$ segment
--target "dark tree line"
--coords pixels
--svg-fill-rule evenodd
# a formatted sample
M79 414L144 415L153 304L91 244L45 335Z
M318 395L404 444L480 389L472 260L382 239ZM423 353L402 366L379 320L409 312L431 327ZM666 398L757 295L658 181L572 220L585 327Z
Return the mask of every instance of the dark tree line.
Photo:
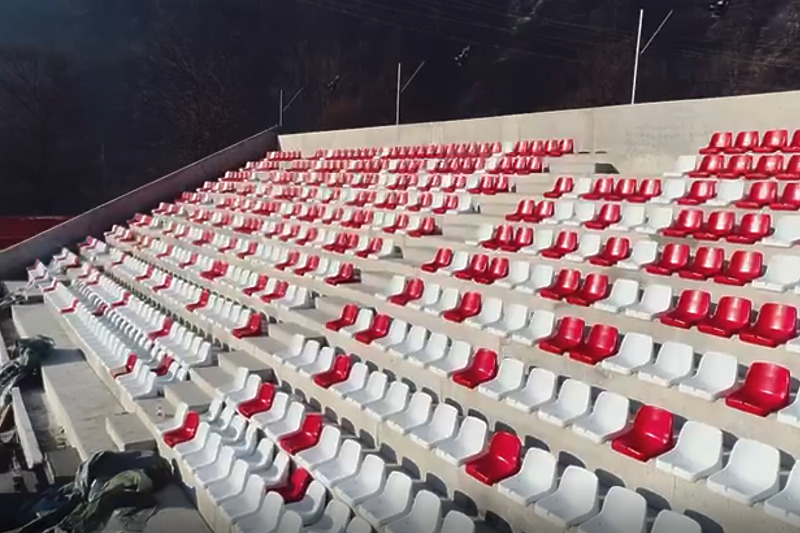
M646 14L644 33L646 40L671 8L675 12L642 57L638 101L704 97L790 89L800 87L800 64L791 58L800 38L800 4L778 0L734 0L723 18L710 18L705 2L694 0L238 0L229 2L214 0L7 0L0 5L0 214L75 214L278 122L278 93L284 89L286 98L303 89L285 115L285 132L393 124L397 61L403 62L405 77L423 60L427 62L403 96L403 122L431 121L629 102L638 9L644 3Z

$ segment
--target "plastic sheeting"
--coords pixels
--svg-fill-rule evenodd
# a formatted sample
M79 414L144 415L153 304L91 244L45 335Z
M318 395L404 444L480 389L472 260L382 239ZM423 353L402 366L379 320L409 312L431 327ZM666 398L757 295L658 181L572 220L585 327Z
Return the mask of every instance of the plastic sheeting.
M41 336L33 338L17 340L14 350L17 356L0 368L0 410L11 403L11 390L27 377L39 369L41 360L48 355L54 346L53 340L46 337Z

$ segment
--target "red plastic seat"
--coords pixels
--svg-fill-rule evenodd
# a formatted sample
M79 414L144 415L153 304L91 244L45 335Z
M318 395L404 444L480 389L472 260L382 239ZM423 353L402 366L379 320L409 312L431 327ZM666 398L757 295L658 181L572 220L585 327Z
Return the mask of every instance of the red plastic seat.
M762 346L775 347L785 343L797 336L798 318L797 310L795 306L769 302L762 305L758 312L755 322L740 332L739 337L742 341Z
M366 258L373 254L380 252L383 246L383 239L380 237L374 237L369 240L366 248L358 251L354 254L358 257L362 258Z
M771 181L753 183L747 191L744 197L733 204L737 207L745 209L759 209L768 205L771 203L776 202L778 193L778 186L777 182Z
M743 329L748 326L752 309L752 303L749 299L730 296L723 296L720 299L714 312L707 318L698 323L697 327L699 331L711 335L729 338Z
M547 352L561 354L579 347L582 341L585 325L584 319L569 316L565 316L560 319L553 334L539 341L539 348Z
M466 464L466 473L486 485L492 485L517 474L522 466L520 457L522 444L518 437L505 431L499 431L492 436L488 450L485 454L471 461Z
M285 504L296 503L303 499L307 490L313 479L312 475L305 469L298 467L290 476L286 484L272 490L281 496Z
M727 236L732 233L736 224L736 214L732 211L712 211L698 230L693 233L693 237L700 240L707 240L716 241Z
M684 268L677 272L680 278L698 280L706 280L716 275L721 272L724 264L724 249L720 248L706 247L700 247L697 250L691 262Z
M772 153L782 151L788 143L788 131L784 129L775 129L771 130L767 130L764 134L759 145L751 148L752 151L759 153Z
M439 248L436 253L433 259L429 262L422 264L420 268L424 271L434 273L440 269L449 266L452 262L454 255L453 248Z
M595 180L590 191L581 195L581 199L592 200L603 200L613 193L614 187L614 177L602 177Z
M525 219L525 222L532 223L538 223L553 216L555 212L555 203L552 201L546 200L548 201L541 201L537 204L533 213Z
M681 205L699 205L704 203L711 199L715 198L717 194L717 181L696 180L691 183L687 192L681 198L677 199L677 203Z
M618 223L622 219L621 205L617 203L613 204L603 204L594 218L584 223L584 227L596 230L603 230L614 224Z
M700 229L703 222L703 211L699 209L684 209L679 212L677 217L670 226L661 230L662 235L672 237L685 237Z
M498 357L496 352L486 348L480 348L475 353L469 365L465 368L455 373L452 377L453 381L467 388L473 389L479 385L492 380L496 377L498 369Z
M301 426L298 430L280 438L279 443L282 448L288 453L293 455L316 445L319 441L323 425L324 417L318 413L308 413L305 417Z
M514 233L514 229L512 226L504 224L496 227L490 239L484 241L479 244L483 247L489 249L497 249L504 245L510 245L513 241Z
M169 447L173 447L178 444L192 440L195 436L200 422L200 418L198 413L194 411L189 411L187 414L183 423L179 428L166 432L163 437L165 444Z
M588 274L584 279L579 289L566 297L566 301L571 304L585 307L589 306L598 301L607 298L610 292L610 283L607 275L593 272Z
M523 199L518 204L514 212L505 216L505 220L515 222L525 221L526 220L533 217L536 206L536 201L533 199Z
M607 239L598 254L588 258L590 264L609 267L615 265L620 261L627 259L630 255L632 251L630 241L627 237L622 237L612 236Z
M725 153L736 154L742 154L747 152L758 146L759 146L759 136L758 131L742 131L737 134L733 144L725 149Z
M136 363L138 360L137 354L132 353L128 355L126 360L126 364L120 369L111 372L112 378L116 378L120 376L131 374L135 369Z
M726 237L726 241L733 243L749 244L753 244L771 234L772 230L772 220L770 214L756 213L745 213L742 217L739 223L731 234Z
M577 292L581 285L581 270L563 269L559 271L551 285L540 290L539 295L544 298L555 300L560 300Z
M643 405L636 413L631 429L612 440L612 448L616 451L641 462L645 462L666 452L673 448L674 444L673 427L673 416L671 412L651 405Z
M270 303L274 300L282 298L286 295L289 285L287 281L279 280L276 284L272 292L262 294L260 297L260 300L265 303Z
M329 285L336 286L351 283L356 283L360 281L360 277L353 263L342 263L339 267L339 269L337 273L331 276L324 278L324 282Z
M585 364L594 365L603 360L610 357L616 353L618 348L619 333L616 327L604 324L595 324L590 329L584 341L569 352L569 357L574 360L581 362Z
M540 255L547 258L554 259L558 259L577 250L578 248L578 234L574 231L565 230L559 232L553 245L541 251Z
M366 329L356 333L354 339L364 344L369 344L375 340L385 337L387 335L392 322L392 317L387 314L376 314L373 318L370 326Z
M296 265L299 261L300 257L300 253L297 251L291 251L288 256L286 260L280 263L273 265L274 269L282 271Z
M747 180L761 180L768 179L783 173L784 160L783 155L777 154L773 155L764 155L758 158L754 169L744 175Z
M664 247L656 261L650 264L645 266L645 271L652 274L668 276L687 267L690 257L690 249L688 245L675 243L667 243Z
M718 154L723 152L733 144L733 136L732 132L714 132L707 146L699 150L699 154Z
M753 157L750 155L732 155L729 159L725 168L717 173L717 177L724 179L738 179L753 171Z
M472 278L477 283L488 285L493 283L508 276L509 272L509 261L507 257L493 257L484 273L477 275Z
M542 197L554 199L561 198L565 194L572 192L574 189L574 179L570 176L558 176L552 190L544 193Z
M675 308L660 317L660 321L664 324L675 327L687 329L698 323L707 317L710 311L711 305L711 298L710 293L698 290L683 290L679 297Z
M782 172L776 175L776 178L780 180L795 180L800 179L800 155L791 155ZM797 137L798 135L794 135Z
M509 252L516 252L533 244L534 234L534 228L527 226L526 226L516 228L512 242L508 244L502 244L499 248L499 250Z
M660 179L647 178L639 182L637 192L628 196L626 201L636 203L646 203L651 199L660 196L662 192L662 183Z
M770 204L770 209L784 211L795 211L800 210L800 182L792 182L784 185L783 189L780 195L779 199Z
M335 359L331 369L314 375L313 380L319 386L326 389L335 384L345 382L349 377L353 362L351 357L340 353Z
M485 254L474 254L465 268L454 272L453 275L456 279L469 280L485 275L487 269L489 265L489 257Z
M722 272L714 277L714 282L730 285L743 286L762 276L763 274L763 255L761 252L744 250L737 250L733 254L728 262L723 268Z
M399 293L388 298L389 302L396 305L405 306L410 302L418 299L422 297L425 288L423 279L417 278L412 278L406 280L403 290Z
M320 261L320 257L317 255L308 255L304 264L298 268L294 269L294 274L301 276L314 271L319 268Z
M637 188L637 180L634 178L624 178L616 181L614 188L612 193L606 196L606 199L612 201L623 201L636 194Z
M326 328L333 331L338 331L343 328L353 325L355 323L359 310L358 306L354 304L347 304L342 309L341 316L326 323Z
M794 131L791 140L788 145L783 148L783 152L788 153L793 153L800 152L800 129Z
M723 155L716 154L714 155L705 155L697 165L695 169L687 173L688 176L694 178L707 178L715 174L719 171L724 168L725 160Z
M257 336L261 335L262 331L262 315L257 312L251 312L247 323L243 326L231 329L231 334L236 338L243 338Z
M726 405L733 408L763 417L788 405L790 400L790 388L791 376L789 370L783 366L761 361L750 364L743 383L725 398Z
M240 403L237 408L238 412L243 416L248 419L254 415L260 413L265 412L270 410L275 396L275 385L271 383L262 383L255 397Z
M480 313L482 306L482 301L481 294L477 292L465 292L462 296L458 304L452 309L446 311L441 315L444 319L452 322L461 323L466 319L471 317L476 316Z

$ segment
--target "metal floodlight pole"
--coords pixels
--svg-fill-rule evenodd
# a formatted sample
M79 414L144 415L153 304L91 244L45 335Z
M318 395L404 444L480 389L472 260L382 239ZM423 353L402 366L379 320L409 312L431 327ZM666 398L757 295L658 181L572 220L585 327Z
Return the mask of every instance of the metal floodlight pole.
M396 102L396 120L395 124L399 126L400 118L400 106L401 84L401 78L402 66L401 62L398 62L397 69L397 79Z
M641 43L642 29L643 24L644 10L640 8L640 12L636 45L636 50L631 95L631 104L635 104L639 63Z
M283 97L284 93L283 89L281 89L279 95L279 123L278 121L279 126L283 126L283 113L284 109L283 102Z

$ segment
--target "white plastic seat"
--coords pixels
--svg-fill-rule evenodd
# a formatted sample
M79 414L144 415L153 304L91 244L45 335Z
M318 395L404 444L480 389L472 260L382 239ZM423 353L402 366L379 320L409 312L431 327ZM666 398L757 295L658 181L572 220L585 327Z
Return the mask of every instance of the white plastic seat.
M511 339L526 345L532 346L542 339L552 334L556 319L555 314L551 311L537 309L533 314L528 324L525 328L511 334Z
M536 264L531 270L530 277L523 283L516 286L515 290L528 294L533 294L537 292L541 289L550 285L552 282L554 274L554 266L547 264Z
M677 476L693 482L706 477L722 469L723 439L722 433L718 428L695 421L687 421L680 430L675 447L666 453L656 458L656 467Z
M290 459L288 454L281 450L277 454L272 462L267 469L259 472L259 474L265 481L266 487L275 487L280 486L286 483L289 477Z
M345 396L346 400L353 403L362 409L371 403L379 401L386 395L388 384L388 378L386 374L377 371L370 374L365 387Z
M259 413L251 417L251 422L263 429L267 425L272 424L284 418L289 405L290 400L289 396L284 392L280 391L275 393L270 409L265 412Z
M441 442L451 437L455 432L458 419L458 412L454 406L439 403L435 408L429 422L420 426L415 427L408 432L409 437L414 442L425 449L429 449Z
M621 231L627 231L634 230L645 223L646 217L645 205L629 204L624 204L622 209L621 218L618 222L611 225L609 229Z
M179 443L172 448L178 455L183 457L201 451L206 446L209 435L211 434L209 425L205 422L201 422L198 427L194 438L188 441Z
M189 405L185 402L180 402L176 409L173 417L168 420L165 420L156 424L156 428L159 434L163 436L167 432L177 429L183 426L186 417L189 411Z
M390 416L402 412L408 406L410 390L408 385L400 381L393 381L389 387L385 396L378 401L370 404L365 407L366 412L372 417L380 421L383 421Z
M339 333L343 334L350 337L361 331L368 329L372 322L375 313L372 309L361 308L358 313L354 324L340 329Z
M646 529L647 501L641 495L631 490L618 486L614 486L609 489L599 513L592 518L578 526L577 531L581 533L645 533Z
M267 492L264 496L256 512L245 517L234 520L231 530L234 533L259 533L275 531L284 512L284 503L282 497L278 494L274 492Z
M405 339L409 330L409 324L405 321L394 319L391 323L388 333L385 337L374 340L371 344L385 349L401 344Z
M283 363L290 368L294 369L314 363L318 357L321 347L319 341L308 341L303 347L302 351L296 356L284 358Z
M444 519L439 533L475 533L476 526L474 521L464 514L456 510L452 510L447 513Z
M435 447L435 454L454 466L460 466L469 461L481 455L486 447L486 441L488 428L486 422L480 419L469 416L465 417L457 433L449 438L439 442Z
M473 236L472 236L465 241L467 245L476 245L487 240L491 239L492 236L495 230L493 224L487 223L483 223L478 227Z
M669 388L679 381L685 378L692 372L694 353L692 346L678 342L668 341L661 345L654 362L640 368L636 377L647 382L657 384Z
M537 413L541 419L561 427L566 427L574 420L587 413L590 407L591 399L591 389L586 383L572 379L567 379L561 386L555 399L551 402L540 407Z
M432 372L443 377L449 377L458 371L464 369L469 365L473 350L471 345L464 341L454 341L443 356L432 361L426 361L425 366Z
M671 207L654 207L647 213L647 219L645 224L636 228L637 232L649 234L656 234L662 229L668 227L672 222L674 214Z
M230 474L223 479L205 485L206 491L210 499L219 506L223 502L229 500L239 494L244 490L247 479L250 474L250 465L238 458L233 464Z
M697 522L685 515L669 510L662 510L657 515L651 527L651 533L702 533L702 528Z
M208 466L216 462L222 449L222 444L221 437L216 433L210 433L203 448L196 452L184 455L182 458L184 463L192 472Z
M503 307L501 318L485 327L486 332L502 337L507 337L524 329L528 324L530 312L525 305L513 303L505 303Z
M782 255L775 255L768 260L763 276L753 281L752 286L759 289L768 290L778 292L784 292L800 284L800 257L796 256Z
M438 272L445 274L450 274L456 271L464 269L468 265L470 256L470 252L461 250L462 251L456 251L454 255L450 265L441 268Z
M229 404L236 405L247 400L254 398L257 394L262 382L261 377L256 374L249 374L243 388L231 392L227 395L226 400Z
M400 433L405 434L412 429L427 423L431 418L433 399L428 393L418 391L413 393L406 407L402 410L386 417L385 422L391 429Z
M537 448L529 448L526 452L519 472L515 475L503 480L497 484L497 491L522 505L527 506L550 494L556 488L556 476L557 460L555 456L548 451Z
M326 489L324 485L318 481L314 480L309 485L301 500L285 505L286 512L296 512L300 516L301 520L304 525L309 525L319 521L325 508L326 496Z
M724 468L708 477L706 483L709 490L725 496L746 505L750 505L779 493L780 453L776 448L750 439L738 439L733 447L727 462Z
M656 260L658 253L658 242L649 240L636 241L633 245L630 257L617 263L616 267L629 270L639 270L645 265L651 263Z
M672 300L673 290L671 286L656 284L652 284L645 287L640 301L638 304L633 305L625 310L625 315L645 320L650 320L669 309L672 304Z
M617 313L628 307L633 305L638 301L639 291L639 284L638 280L624 279L617 280L613 283L608 297L593 304L594 308L613 313Z
M444 288L442 291L438 300L431 305L422 308L423 311L434 316L438 316L450 309L455 308L458 303L460 298L460 294L458 288Z
M729 205L735 201L742 199L744 195L745 183L743 180L721 180L717 182L716 192L716 196L706 201L706 205L715 206L725 206Z
M500 298L492 297L482 299L481 310L476 316L468 318L463 322L466 325L479 329L483 329L488 325L499 321L503 312L503 302Z
M372 533L372 528L369 523L357 516L352 518L345 529L345 533Z
M383 489L386 479L386 465L383 459L379 456L375 454L366 454L356 475L343 480L336 485L332 490L334 494L349 506L354 507L376 495Z
M295 454L294 458L297 463L308 470L313 471L316 466L332 459L337 455L342 438L340 429L336 426L332 425L325 425L322 429L317 444Z
M215 397L222 399L224 399L233 392L244 388L249 375L249 370L244 367L239 367L230 381L218 386L215 392Z
M225 500L218 504L217 530L228 530L231 524L250 515L257 513L264 497L266 487L263 478L255 474L250 474L241 492L236 495Z
M333 385L328 389L333 391L338 395L344 397L359 390L363 389L366 385L369 369L364 363L358 362L353 365L347 380L343 382Z
M230 448L223 446L218 455L216 461L195 471L195 477L202 486L206 486L217 481L224 479L229 476L234 462L233 452Z
M590 413L575 419L571 427L574 432L598 444L611 440L627 429L630 402L628 398L610 391L602 391L598 396Z
M582 225L595 217L597 210L597 205L595 202L583 201L576 201L574 207L574 212L571 218L567 219L560 219L558 216L558 209L556 209L556 213L554 217L554 222L572 226Z
M276 443L282 437L296 431L301 427L306 411L305 405L299 402L292 402L289 406L286 412L286 416L281 419L266 425L262 428L265 434Z
M546 496L535 503L533 512L559 527L568 528L585 521L598 513L598 478L593 472L571 465L565 469L557 488L552 494Z
M386 300L390 297L401 293L405 286L406 282L406 277L399 275L393 275L385 289L381 292L374 295L382 300Z
M433 333L428 336L423 346L418 350L414 352L406 352L405 357L409 362L418 366L423 366L444 357L450 348L450 339L445 335L441 333Z
M410 301L405 305L408 307L417 310L423 310L434 306L439 300L443 290L440 285L433 283L426 283L422 295L419 299ZM468 258L467 252L459 252L456 254L464 254ZM439 272L443 272L442 268ZM466 268L466 261L464 266Z
M792 468L787 479L784 489L764 502L764 510L767 514L800 528L800 463L796 462Z
M331 499L328 503L324 511L317 522L308 526L305 530L306 533L343 533L348 524L352 510L344 503L340 501Z
M602 242L601 236L597 233L586 233L580 236L579 246L577 250L564 256L564 259L570 261L581 262L585 260L586 258L597 254L600 250Z
M229 426L223 430L219 431L223 445L231 445L240 441L244 435L247 427L247 420L238 414L233 417Z
M504 278L498 280L494 282L494 285L505 288L511 289L519 285L523 285L530 279L531 273L531 264L526 261L510 261L508 275Z
M275 446L273 442L266 438L262 438L258 442L252 454L244 456L241 458L250 464L250 472L255 473L260 472L269 468L273 462L275 451Z
M553 215L549 221L555 223L562 223L570 225L578 225L580 222L576 220L572 220L575 215L576 202L569 200L555 201L554 211ZM586 203L582 202L584 212L588 208Z
M424 326L418 325L413 325L410 329L407 335L402 342L392 345L387 348L388 352L395 357L404 358L409 354L417 352L423 349L431 333Z
M784 215L786 216L776 217L774 224L774 232L769 236L760 241L764 246L781 247L788 248L800 241L800 216L794 215Z
M385 529L386 533L439 533L442 522L441 507L441 502L440 498L431 492L426 490L420 490L416 495L408 513L386 524Z
M480 384L477 388L478 392L495 400L501 400L508 394L513 391L520 389L523 385L525 374L525 364L520 360L506 357L501 360L495 378L490 381Z
M343 441L338 453L335 458L320 464L314 469L314 477L319 480L327 487L333 487L341 481L353 476L357 473L362 460L362 448L360 443L355 440L349 439Z
M290 339L286 349L279 351L274 354L280 361L296 357L301 355L306 345L306 338L300 334L294 334ZM315 340L310 342L316 342Z
M515 408L530 413L537 409L541 406L553 400L556 393L556 386L557 376L552 372L543 368L535 368L530 371L523 388L510 392L505 396L504 401Z
M258 427L254 424L245 424L246 428L244 434L244 438L240 439L237 442L227 445L233 448L235 458L246 458L254 453L258 442Z
M334 360L335 354L334 348L330 347L324 347L319 351L315 360L310 363L297 366L295 370L301 374L301 375L310 376L330 370Z
M784 424L800 427L800 394L796 394L793 402L786 407L778 411L777 418L778 421Z
M412 479L404 473L399 471L395 471L390 473L382 490L377 494L361 503L356 512L374 527L379 528L407 513L411 504Z
M678 382L678 390L711 401L715 400L724 396L736 386L738 371L738 361L734 356L718 352L706 352L701 358L696 372Z

